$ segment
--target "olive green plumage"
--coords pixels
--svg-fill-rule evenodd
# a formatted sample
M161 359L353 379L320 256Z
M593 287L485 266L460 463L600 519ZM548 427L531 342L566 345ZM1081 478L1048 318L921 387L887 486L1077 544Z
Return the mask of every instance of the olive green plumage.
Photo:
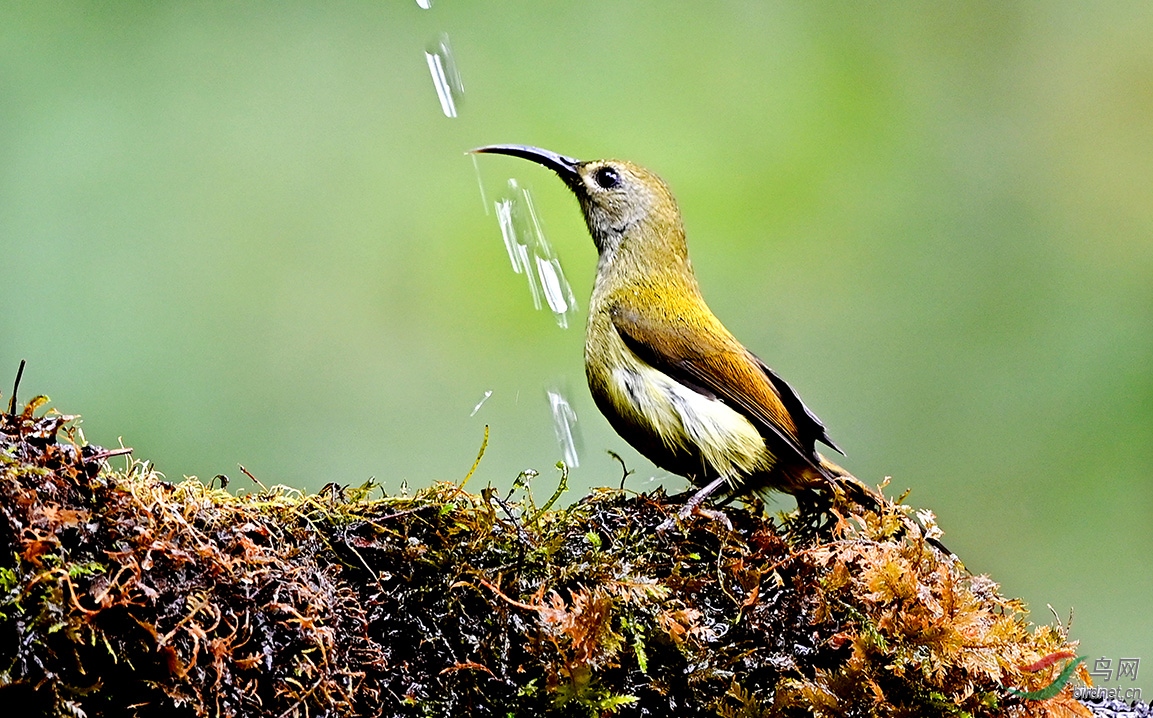
M585 351L586 376L595 402L617 432L653 463L705 487L693 505L718 488L732 494L778 490L795 494L827 487L841 471L816 453L817 440L836 449L819 419L804 405L795 391L737 340L710 311L702 296L689 259L680 212L669 188L658 176L632 163L619 160L580 161L538 148L516 145L495 145L474 150L522 157L553 169L576 195L599 256L587 328Z

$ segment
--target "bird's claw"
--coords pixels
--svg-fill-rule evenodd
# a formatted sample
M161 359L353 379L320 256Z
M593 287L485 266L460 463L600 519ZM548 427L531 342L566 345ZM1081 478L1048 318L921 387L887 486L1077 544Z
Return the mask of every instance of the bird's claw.
M683 523L695 515L723 524L729 531L733 530L732 523L724 512L703 507L690 501L682 509L659 525L656 530L658 534L663 535L672 529L679 523Z
M693 511L693 513L723 524L727 530L732 531L733 525L727 516L723 511L701 507L696 507Z

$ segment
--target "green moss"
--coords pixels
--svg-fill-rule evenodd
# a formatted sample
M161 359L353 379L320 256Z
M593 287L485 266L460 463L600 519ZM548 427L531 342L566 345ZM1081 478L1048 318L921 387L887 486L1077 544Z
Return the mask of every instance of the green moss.
M238 496L193 480L171 485L140 460L114 470L99 447L77 446L68 416L37 415L37 405L0 419L0 695L34 701L47 715L303 715L810 716L1039 715L1072 704L1068 689L1044 701L1029 701L1009 692L1043 689L1064 667L1058 660L1033 673L1019 668L1072 648L1063 626L1030 626L1020 603L1000 595L995 584L932 548L904 505L882 515L849 513L822 532L795 518L780 522L740 508L727 511L733 527L696 517L671 532L656 531L682 504L663 495L599 489L564 509L555 509L562 488L538 508L524 479L509 496L442 483L403 497L380 496L375 485L349 488L331 484L314 496L277 486Z

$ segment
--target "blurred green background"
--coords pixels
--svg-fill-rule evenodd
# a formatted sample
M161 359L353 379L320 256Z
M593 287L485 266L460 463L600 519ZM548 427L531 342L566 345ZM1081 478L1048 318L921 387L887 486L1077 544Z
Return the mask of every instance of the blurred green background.
M584 439L575 492L620 478L605 449L619 451L636 471L633 488L686 485L655 470L613 434L587 397L581 360L583 314L567 332L532 307L523 279L511 272L494 215L486 215L467 148L497 141L535 144L583 158L624 156L663 174L680 199L704 295L732 331L795 385L848 453L847 468L875 483L886 475L939 515L950 548L1030 603L1037 621L1075 609L1074 633L1089 657L1153 657L1153 5L1146 3L484 3L437 0L429 11L410 1L299 3L150 2L9 2L0 7L0 364L5 400L19 359L29 359L21 394L47 393L61 411L82 413L89 440L132 446L169 476L229 474L243 488L238 461L263 480L310 488L377 477L391 491L465 475L490 424L491 445L471 486L508 485L522 468L539 469L538 495L552 492L558 457L544 387L568 384ZM529 188L583 308L596 261L574 200L549 172L512 159L485 157L479 164L489 192L514 173ZM441 114L423 52L441 32L448 34L466 88L458 119ZM1153 687L1153 665L1137 683Z

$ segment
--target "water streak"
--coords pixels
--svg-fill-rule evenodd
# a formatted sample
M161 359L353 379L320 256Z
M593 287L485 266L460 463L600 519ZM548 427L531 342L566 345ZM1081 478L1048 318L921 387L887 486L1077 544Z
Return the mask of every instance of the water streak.
M426 59L443 113L448 117L455 118L458 114L457 106L463 97L464 87L451 48L447 34L442 33L427 45L425 51Z
M470 153L469 156L474 166L474 170L478 183L483 207L486 215L489 215L489 206L484 186L483 179L481 175L476 153Z
M557 441L562 451L564 461L570 468L579 466L578 443L581 443L576 414L566 396L559 389L553 388L546 391L549 402Z
M416 0L417 5L422 9L426 10L431 9L434 0Z
M512 201L503 199L495 202L494 207L502 236L513 270L518 274L523 272L520 255L517 249L518 244L515 230L513 226L512 211L513 207Z
M565 279L557 258L547 259L536 256L538 274L540 278L542 292L559 325L563 328L567 328L568 324L567 318L571 307L575 306L575 298L569 285Z
M505 193L493 203L503 241L513 269L516 273L525 275L534 306L538 310L547 305L560 328L568 328L570 315L577 309L576 298L565 276L558 257L546 237L529 192L518 184L515 179L510 179Z
M476 404L469 416L471 417L476 415L486 401L490 398L493 393L492 390L487 390L484 394L480 401Z

